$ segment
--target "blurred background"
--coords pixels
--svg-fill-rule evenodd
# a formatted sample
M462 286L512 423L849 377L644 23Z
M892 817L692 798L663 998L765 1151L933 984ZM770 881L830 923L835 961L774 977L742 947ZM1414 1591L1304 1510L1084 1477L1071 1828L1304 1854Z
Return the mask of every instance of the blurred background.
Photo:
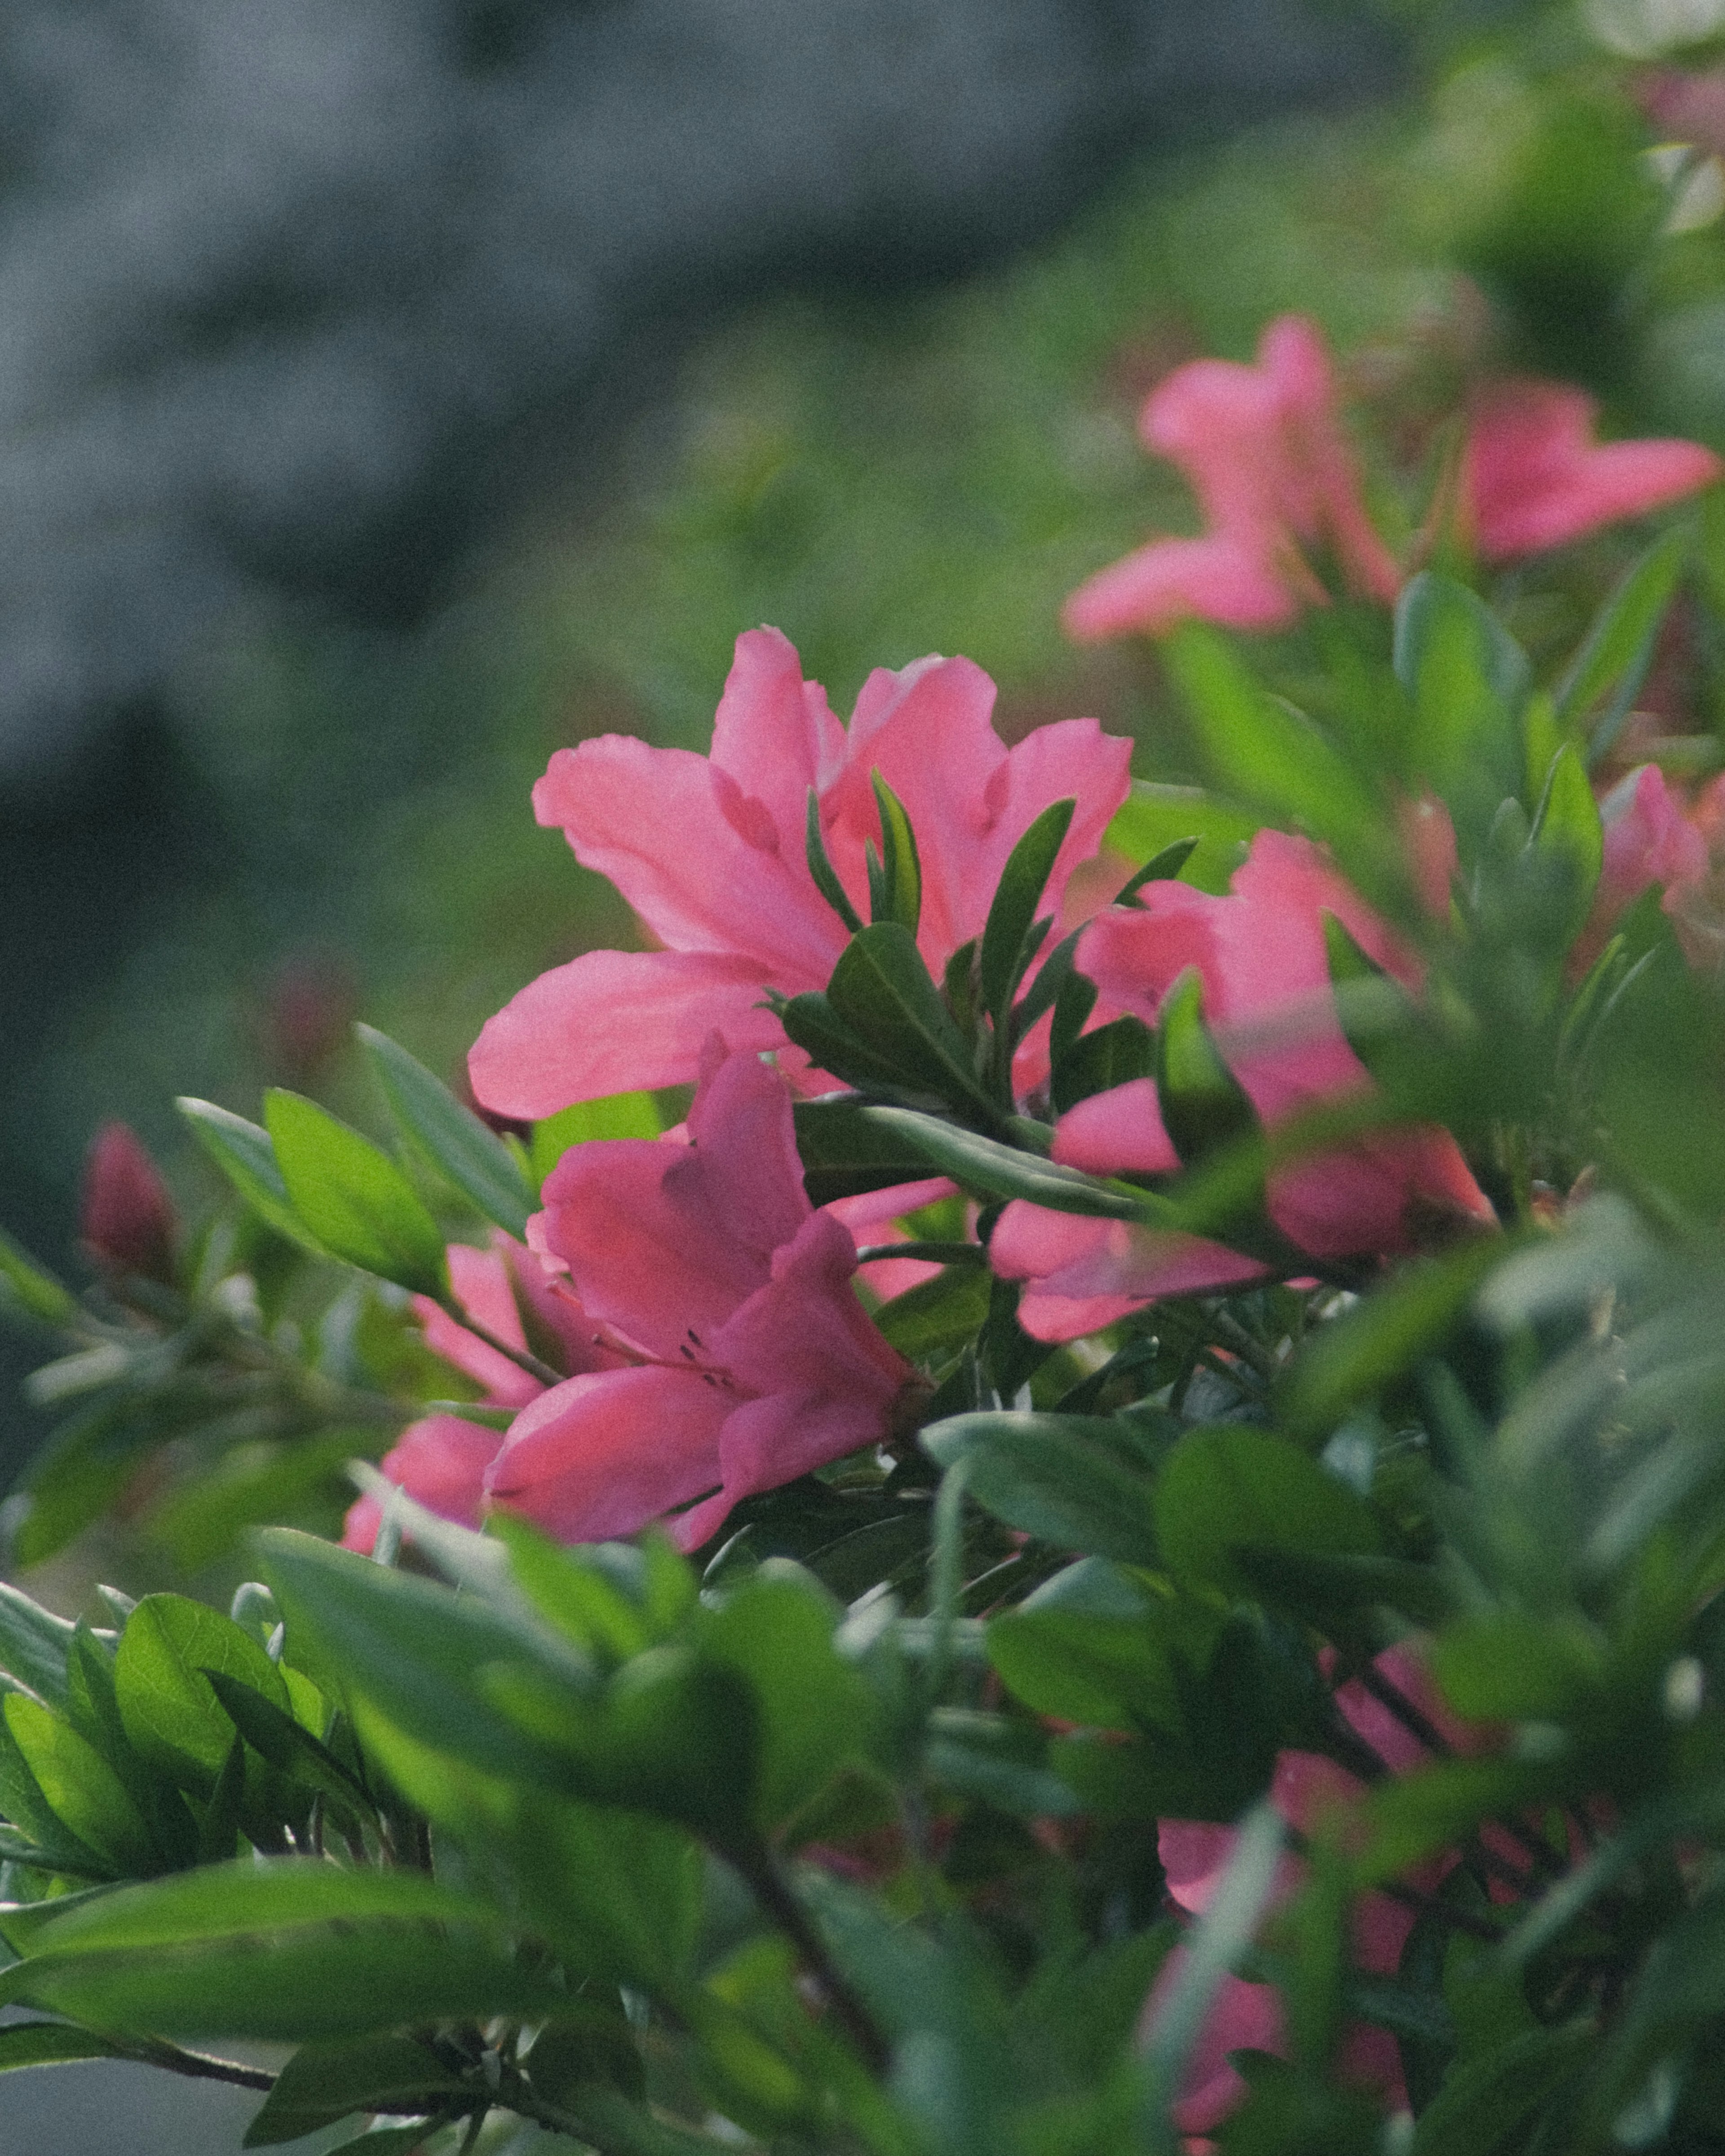
M1072 586L1156 529L1191 528L1183 489L1137 446L1137 407L1163 372L1204 351L1248 357L1266 318L1299 308L1326 326L1387 443L1452 390L1477 352L1588 383L1618 424L1725 443L1725 78L1713 77L1722 0L8 0L0 30L0 1224L74 1277L79 1163L101 1119L131 1121L187 1194L203 1187L171 1104L193 1092L253 1114L263 1085L288 1084L369 1121L349 1029L363 1014L452 1080L480 1022L538 970L629 931L621 905L532 821L528 792L554 747L609 729L702 747L737 631L773 622L845 712L870 668L962 649L995 675L1009 740L1049 717L1091 712L1154 747L1157 776L1180 777L1184 748L1147 650L1067 645L1057 610ZM98 2066L0 2087L0 2144L75 2156L122 2116L134 2156L233 2147L248 2103ZM33 1343L0 1337L0 1490L41 1435L17 1389Z

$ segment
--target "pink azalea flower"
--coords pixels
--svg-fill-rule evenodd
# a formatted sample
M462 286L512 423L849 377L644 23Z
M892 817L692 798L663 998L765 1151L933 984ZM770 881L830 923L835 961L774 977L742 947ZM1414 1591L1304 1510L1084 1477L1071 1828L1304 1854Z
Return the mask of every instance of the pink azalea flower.
M427 1511L461 1525L477 1528L482 1517L485 1476L503 1440L500 1432L454 1414L439 1414L421 1418L408 1426L380 1464L382 1472ZM382 1502L367 1493L355 1502L346 1516L342 1546L369 1554L374 1548L382 1517Z
M557 752L533 795L539 821L562 828L582 864L612 878L662 948L646 952L591 952L539 978L485 1025L469 1062L475 1096L494 1112L538 1119L577 1100L688 1081L696 1075L703 1042L716 1029L740 1051L786 1048L785 1035L763 996L824 988L848 936L805 865L806 801L815 789L828 854L858 913L868 916L865 841L880 838L870 773L877 770L905 804L917 838L924 889L918 945L937 979L952 952L982 931L1006 857L1038 813L1065 797L1079 804L1049 885L1055 904L1073 868L1094 852L1127 788L1129 742L1106 737L1091 719L1040 727L1009 752L991 728L993 684L968 660L927 658L897 673L877 670L863 687L848 735L781 634L763 629L742 635L716 718L711 757L610 735Z
M622 1537L667 1515L679 1546L692 1549L710 1538L740 1497L780 1484L886 1436L912 1372L866 1317L855 1294L855 1243L838 1219L809 1204L796 1149L788 1084L752 1052L730 1054L720 1039L710 1042L685 1140L594 1142L571 1149L545 1184L546 1210L531 1225L536 1244L567 1269L574 1291L629 1366L578 1375L542 1393L517 1415L485 1480L489 1501L521 1512L567 1542Z
M1307 559L1312 551L1329 549L1353 592L1391 602L1403 581L1399 566L1372 526L1360 495L1357 465L1343 428L1333 372L1320 331L1305 317L1282 316L1264 331L1255 366L1203 359L1177 369L1153 391L1140 414L1140 434L1148 449L1175 464L1189 480L1206 521L1202 537L1157 540L1090 579L1068 599L1062 619L1073 638L1087 642L1139 630L1158 633L1192 615L1247 630L1280 628L1326 595Z
M128 1125L112 1120L101 1127L92 1142L85 1160L80 1199L80 1232L85 1248L105 1270L121 1276L133 1276L172 1286L175 1276L173 1250L178 1220L172 1199L151 1157Z
M1343 1035L1330 984L1322 916L1333 913L1376 964L1417 990L1418 966L1310 841L1264 829L1224 897L1173 880L1147 886L1137 908L1111 908L1084 931L1076 963L1101 990L1097 1018L1127 1010L1154 1024L1163 996L1189 966L1202 976L1204 1015L1224 1058L1266 1127L1273 1129L1306 1109L1365 1091L1371 1081ZM1045 1211L1017 1200L1004 1214L990 1247L996 1271L1031 1283L1020 1306L1020 1321L1038 1337L1062 1340L1097 1328L1155 1296L1235 1284L1264 1270L1219 1245ZM1491 1224L1496 1218L1451 1138L1440 1130L1417 1129L1368 1135L1273 1173L1266 1197L1270 1218L1289 1240L1315 1257L1399 1251L1417 1245L1423 1217ZM1052 1149L1056 1161L1096 1173L1172 1172L1178 1164L1152 1081L1143 1079L1090 1097L1060 1119Z
M1497 383L1477 402L1463 456L1462 494L1475 542L1483 558L1494 562L1544 551L1576 540L1619 521L1662 507L1714 482L1725 467L1712 452L1694 442L1670 438L1597 444L1593 438L1597 405L1585 393L1568 385L1522 379Z
M1225 1978L1191 2056L1172 2117L1182 2134L1203 2136L1218 2127L1243 2097L1245 2086L1228 2054L1245 2048L1284 2053L1286 2044L1279 1995L1273 1987ZM1166 1819L1159 1824L1158 1848L1171 1898L1183 1912L1200 1915L1217 1887L1233 1852L1236 1831L1230 1826ZM1287 1750L1278 1758L1269 1796L1287 1825L1309 1835L1359 1798L1363 1785L1327 1756ZM1391 1774L1409 1774L1434 1756L1404 1719L1356 1680L1339 1686L1333 1696L1343 1719ZM1358 1966L1373 1974L1394 1974L1416 1916L1413 1908L1381 1892L1362 1896L1353 1911L1352 1946ZM1454 1752L1482 1749L1489 1733L1461 1723L1445 1708L1415 1655L1399 1646L1377 1657L1374 1668ZM1344 2041L1338 2065L1343 2077L1404 2107L1406 2097L1395 2041L1384 2030L1355 2024ZM1184 1948L1177 1948L1163 1967L1145 2008L1145 2025L1184 1962ZM1455 1861L1446 1856L1415 1869L1407 1883L1429 1894ZM1304 1866L1297 1856L1284 1857L1274 1901L1283 1902L1296 1890ZM1517 1870L1516 1845L1499 1830L1486 1830L1496 1854Z

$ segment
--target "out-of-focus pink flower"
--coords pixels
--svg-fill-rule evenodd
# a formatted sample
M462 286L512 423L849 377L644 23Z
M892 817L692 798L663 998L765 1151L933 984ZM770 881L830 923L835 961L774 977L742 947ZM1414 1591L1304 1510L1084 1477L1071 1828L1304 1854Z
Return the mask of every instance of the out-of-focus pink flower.
M450 1244L445 1254L454 1298L487 1340L426 1296L413 1300L428 1347L483 1388L485 1405L520 1409L545 1391L542 1381L490 1342L494 1340L521 1353L530 1350L521 1309L530 1312L542 1349L554 1351L557 1367L571 1373L622 1367L626 1358L603 1338L566 1282L549 1276L538 1255L495 1229L488 1249ZM435 1414L411 1424L380 1464L382 1471L429 1511L460 1524L477 1527L484 1512L484 1475L503 1443L503 1433L454 1415ZM382 1516L377 1499L364 1495L347 1512L343 1545L370 1552Z
M1192 615L1247 630L1280 628L1326 595L1308 556L1327 549L1353 592L1390 602L1402 583L1400 568L1373 526L1361 497L1357 465L1343 427L1333 371L1320 331L1304 317L1284 316L1266 329L1255 366L1205 359L1177 368L1153 393L1140 413L1140 434L1148 449L1175 464L1189 480L1206 521L1202 537L1158 540L1091 578L1068 598L1062 619L1074 639L1091 642L1134 631L1159 632Z
M585 1309L632 1366L577 1376L544 1392L518 1414L485 1479L490 1502L524 1513L565 1541L624 1536L661 1517L685 1550L707 1540L742 1496L778 1485L889 1435L896 1405L915 1375L868 1319L855 1296L855 1243L839 1220L810 1206L803 1186L786 1081L750 1052L730 1054L717 1039L709 1044L685 1140L593 1142L571 1150L545 1184L546 1210L530 1225L536 1244L564 1265Z
M1680 940L1684 938L1686 915L1694 897L1709 880L1711 857L1705 827L1709 814L1705 793L1693 814L1655 765L1648 764L1628 773L1600 803L1604 841L1601 873L1586 925L1570 952L1571 975L1583 974L1604 947L1620 914L1651 885L1664 886L1663 909L1674 918Z
M1220 1052L1264 1124L1272 1130L1303 1110L1366 1091L1371 1081L1343 1034L1330 983L1322 916L1332 913L1373 962L1414 990L1420 969L1386 927L1307 840L1262 830L1224 897L1173 880L1148 885L1135 908L1113 908L1089 924L1078 947L1077 965L1099 988L1098 1019L1126 1010L1154 1024L1165 994L1189 966L1202 978L1204 1015ZM1276 1172L1267 1187L1268 1214L1287 1238L1314 1257L1394 1252L1413 1247L1438 1219L1491 1224L1496 1216L1447 1132L1424 1128L1368 1135ZM1262 1270L1220 1245L1060 1214L1014 1201L1001 1219L990 1248L997 1271L1032 1282L1019 1311L1025 1328L1048 1340L1077 1337L1155 1296L1235 1283ZM1143 1079L1084 1100L1059 1122L1052 1149L1056 1161L1098 1173L1170 1172L1178 1165L1152 1082Z
M1035 817L1055 801L1073 797L1078 807L1050 880L1050 902L1058 904L1072 868L1095 852L1127 786L1129 742L1104 737L1093 720L1067 721L1039 729L1009 752L991 728L994 685L968 660L927 658L897 673L877 670L863 687L848 735L781 634L765 629L742 635L716 718L711 757L609 735L557 752L533 796L539 821L562 828L582 864L610 877L663 948L647 952L592 952L539 978L486 1024L470 1060L475 1094L491 1111L537 1119L578 1100L693 1079L705 1040L716 1028L740 1050L788 1045L763 993L823 989L848 938L844 925L815 887L804 856L807 793L816 790L824 841L837 875L860 915L868 915L865 841L880 838L870 773L877 770L904 803L916 833L923 881L919 947L937 979L952 952L982 931L1007 855Z
M105 1270L120 1276L132 1276L172 1286L175 1278L173 1249L178 1220L172 1201L151 1156L129 1126L116 1119L103 1125L93 1140L85 1159L80 1202L80 1232L85 1246Z
M1702 70L1657 69L1643 75L1635 88L1638 103L1667 140L1690 143L1719 156L1725 156L1725 68Z
M1213 2131L1240 2102L1245 2087L1227 2054L1246 2048L1281 2052L1285 2041L1278 1994L1273 1987L1225 1978L1191 2056L1173 2117L1183 2135L1203 2135ZM1461 1723L1445 1708L1414 1653L1399 1646L1378 1656L1374 1666L1392 1697L1399 1694L1410 1711L1406 1719L1356 1680L1337 1687L1334 1696L1339 1715L1392 1774L1409 1773L1433 1757L1409 1723L1423 1721L1455 1753L1477 1752L1488 1740L1487 1733ZM1170 1896L1181 1910L1197 1916L1207 1907L1234 1851L1235 1830L1206 1823L1164 1819L1159 1825L1158 1847ZM1278 1758L1269 1796L1287 1825L1308 1835L1362 1795L1363 1784L1327 1756L1289 1751ZM1358 1967L1374 1974L1394 1974L1415 1917L1414 1910L1380 1892L1363 1895L1353 1910L1352 1948ZM1344 2077L1404 2106L1405 2094L1395 2041L1386 2030L1357 2024L1348 2034L1338 2065ZM1145 2010L1146 2026L1167 1987L1178 1979L1185 1950L1178 1947L1159 1974ZM1429 1893L1455 1861L1446 1856L1417 1868L1408 1883ZM1296 1892L1304 1867L1298 1857L1285 1857L1274 1900L1279 1903ZM1493 1845L1507 1863L1513 1863L1514 1845L1498 1832Z
M1620 520L1662 507L1714 482L1725 468L1712 451L1687 439L1651 439L1598 444L1594 438L1597 405L1584 392L1567 385L1534 380L1512 380L1495 384L1480 398L1472 413L1462 465L1462 497L1474 542L1485 560L1498 561L1541 552L1577 540Z

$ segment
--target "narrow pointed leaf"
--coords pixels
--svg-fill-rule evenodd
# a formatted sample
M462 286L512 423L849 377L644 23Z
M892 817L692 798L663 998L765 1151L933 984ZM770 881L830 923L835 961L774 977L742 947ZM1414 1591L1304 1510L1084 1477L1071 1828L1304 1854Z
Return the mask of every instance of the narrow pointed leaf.
M203 1149L245 1201L273 1229L314 1255L323 1257L328 1254L293 1208L269 1132L213 1103L183 1096L175 1103Z
M1009 1008L1029 958L1024 947L1044 891L1076 811L1076 798L1055 802L1033 821L1009 856L988 913L981 946L979 972L982 1001L999 1027L1004 1025Z
M819 796L814 788L809 788L805 834L805 854L809 871L820 894L852 934L859 932L864 925L834 870L826 849L821 829Z
M1129 1219L1159 1217L1158 1202L1147 1194L1133 1194L1029 1152L990 1139L917 1111L872 1105L857 1111L865 1122L918 1152L927 1166L950 1177L975 1195L1006 1199L1022 1198L1056 1210L1108 1218Z
M920 861L914 834L906 810L877 770L873 772L870 778L881 822L882 847L878 887L871 875L871 908L875 922L894 921L915 937L920 921L922 888Z
M1195 968L1189 968L1171 987L1161 1008L1157 1039L1157 1082L1164 1125L1182 1162L1187 1164L1257 1130L1257 1118L1250 1101L1219 1052L1202 1017L1203 980Z
M355 1029L403 1140L427 1166L445 1177L486 1218L520 1240L536 1196L516 1160L502 1140L408 1051L380 1031L362 1024Z

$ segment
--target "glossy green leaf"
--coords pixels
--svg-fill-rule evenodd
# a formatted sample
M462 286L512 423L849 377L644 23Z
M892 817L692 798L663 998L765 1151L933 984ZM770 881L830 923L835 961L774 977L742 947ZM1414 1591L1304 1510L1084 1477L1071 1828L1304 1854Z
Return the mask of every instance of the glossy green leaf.
M881 1065L897 1074L899 1082L992 1112L992 1104L974 1073L969 1045L957 1029L922 959L911 932L896 919L875 923L850 939L829 983L825 998L833 1013Z
M490 1905L453 1895L419 1872L355 1871L310 1858L222 1864L85 1901L37 1927L26 1958L0 1975L0 2001L35 2005L113 2031L176 2035L223 2035L315 2041L436 2020L554 2015L564 1994L550 1979L514 1958Z
M403 1140L427 1166L444 1176L485 1217L520 1240L536 1196L514 1155L497 1136L406 1050L379 1031L362 1024L355 1030Z
M110 1875L112 1867L74 1834L54 1811L30 1769L4 1716L0 1714L0 1814L31 1844L53 1861L49 1867L84 1879L102 1879Z
M92 2059L127 2056L125 2048L90 2030L75 2028L63 2022L18 2021L0 2026L0 2072L35 2066L63 2064Z
M858 933L864 925L832 865L823 836L819 794L812 785L808 791L805 824L805 857L811 875L822 896L838 916L850 933Z
M875 1323L884 1336L900 1353L912 1361L922 1361L957 1350L975 1337L988 1317L991 1284L986 1269L975 1265L948 1265L934 1277L919 1283L884 1304L875 1314Z
M534 1125L529 1153L529 1169L536 1193L569 1147L596 1139L656 1139L664 1127L652 1094L637 1091L577 1103Z
M963 1414L932 1424L920 1434L921 1445L942 1468L965 1460L968 1494L1009 1524L1056 1547L1153 1566L1159 1558L1151 1518L1149 1479L1127 1462L1114 1428L1106 1419L994 1411Z
M1115 895L1112 904L1132 904L1143 889L1154 881L1178 880L1201 842L1196 836L1189 836L1175 840L1160 850L1135 871Z
M270 1228L316 1255L327 1254L294 1209L269 1132L214 1104L190 1096L181 1096L175 1104L202 1147L242 1198Z
M142 1758L160 1772L200 1797L212 1791L234 1741L234 1725L217 1699L204 1671L215 1669L253 1688L286 1715L292 1707L281 1673L255 1640L220 1614L182 1596L162 1594L145 1597L131 1614L117 1645L115 1669L116 1696L126 1734Z
M859 1122L905 1147L920 1159L922 1174L932 1168L948 1176L973 1194L995 1199L1024 1198L1053 1209L1105 1218L1136 1218L1155 1208L1157 1201L1147 1195L1136 1196L1078 1171L1063 1168L1037 1153L1006 1145L918 1111L886 1106L870 1106L856 1111Z
M905 808L876 769L869 774L880 822L882 844L879 856L873 852L872 841L865 842L873 924L896 923L914 939L919 924L922 902L922 875L916 840Z
M292 1208L323 1247L336 1255L413 1291L435 1296L446 1291L443 1237L436 1223L403 1171L377 1147L309 1100L278 1087L265 1096L265 1121Z
M1259 1122L1248 1098L1220 1055L1202 1017L1203 982L1199 970L1192 966L1182 973L1167 993L1159 1012L1156 1040L1158 1091L1164 1126L1183 1164L1191 1165L1211 1152L1255 1132Z
M1372 1510L1358 1495L1287 1440L1245 1424L1224 1424L1190 1432L1173 1448L1157 1481L1154 1507L1155 1528L1164 1562L1177 1578L1239 1594L1252 1593L1252 1585L1235 1561L1238 1553L1290 1551L1348 1555L1375 1555L1382 1549L1382 1535Z
M367 1806L367 1794L326 1746L294 1717L246 1682L216 1670L205 1671L213 1693L240 1736L271 1766L322 1791L326 1796L351 1809Z
M74 1625L39 1605L12 1584L0 1581L0 1667L54 1707L64 1708L67 1699L68 1661L75 1630Z
M989 911L979 952L979 980L983 1003L999 1029L1005 1025L1009 1009L1030 954L1025 947L1041 898L1076 811L1076 798L1054 802L1034 819L1009 854Z
M464 2094L465 2084L427 2044L409 2037L373 2036L304 2046L289 2059L246 2132L242 2146L248 2148L275 2145L300 2138L361 2110L398 2113L434 2110L440 2100Z
M90 1849L119 1875L150 1874L160 1863L149 1829L133 1799L102 1755L48 1707L21 1693L8 1693L3 1707L8 1730L51 1810L79 1843Z
M1158 1063L1158 1036L1143 1021L1129 1013L1081 1034L1054 1062L1050 1082L1050 1098L1056 1116L1065 1113L1083 1099L1135 1080L1155 1075Z

